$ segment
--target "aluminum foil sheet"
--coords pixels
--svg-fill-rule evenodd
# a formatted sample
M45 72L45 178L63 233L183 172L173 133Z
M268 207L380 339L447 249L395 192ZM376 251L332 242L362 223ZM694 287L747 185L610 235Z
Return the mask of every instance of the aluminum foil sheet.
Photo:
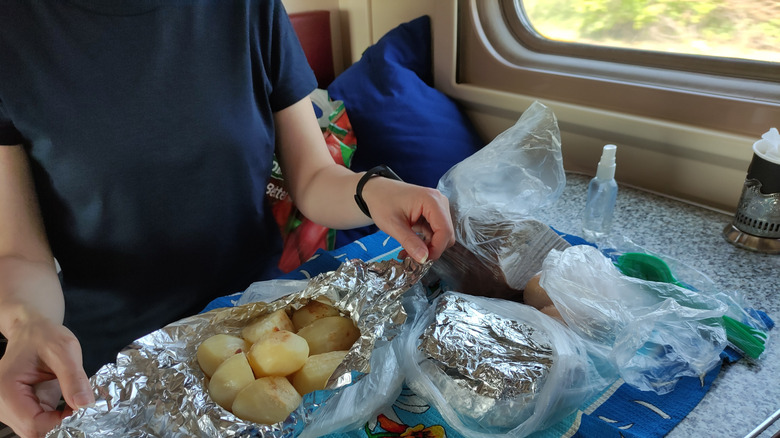
M483 425L512 428L531 415L537 394L541 391L554 363L554 354L548 334L526 323L506 318L485 310L473 302L456 295L443 295L437 304L434 321L428 326L420 337L419 349L429 360L420 364L422 368L453 407L460 415Z
M116 362L103 367L90 379L96 394L96 403L93 407L80 409L47 434L47 438L96 437L146 438L151 437L295 437L311 419L316 409L332 400L339 390L358 381L368 372L372 352L376 343L391 340L407 317L399 298L427 272L431 262L421 265L409 259L402 262L396 260L368 263L357 260L344 262L336 271L324 273L311 279L305 289L268 303L258 302L225 309L217 309L178 321L135 341L118 355ZM356 323L362 334L328 382L327 390L308 394L301 405L284 422L271 425L261 425L241 420L212 401L204 384L205 377L196 361L196 350L202 341L217 333L237 333L256 317L285 307L300 308L311 299L326 296Z

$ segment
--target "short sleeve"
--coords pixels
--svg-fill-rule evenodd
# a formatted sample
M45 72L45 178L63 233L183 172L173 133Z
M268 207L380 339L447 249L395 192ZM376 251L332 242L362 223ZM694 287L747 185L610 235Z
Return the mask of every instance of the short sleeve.
M272 90L269 97L272 110L276 112L289 106L307 96L317 87L316 77L307 61L303 50L285 9L281 1L274 1L271 19L271 25L272 33L269 39L270 46L267 52L267 73L272 85Z
M22 136L13 124L11 120L7 118L2 101L0 101L0 145L15 145L23 143L24 139Z

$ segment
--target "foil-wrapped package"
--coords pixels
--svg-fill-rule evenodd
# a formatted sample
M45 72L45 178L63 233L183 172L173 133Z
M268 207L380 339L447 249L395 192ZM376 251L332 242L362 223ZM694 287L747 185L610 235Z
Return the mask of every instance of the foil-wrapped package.
M456 410L478 422L486 422L490 425L512 427L504 421L518 421L495 409L497 401L506 401L512 410L527 411L526 407L532 403L545 382L553 363L553 352L548 334L526 323L502 317L487 311L474 303L453 295L448 295L438 302L434 320L421 336L419 349L429 358L426 367L436 366L441 372L432 372L444 397L450 400Z
M388 342L398 333L406 318L400 297L421 278L430 267L430 262L422 265L408 259L402 262L393 260L371 263L354 260L345 262L335 271L321 274L311 279L304 289L270 302L256 302L235 307L215 310L180 320L135 341L118 355L116 362L102 367L90 380L96 394L96 403L93 407L80 409L47 434L47 438L102 437L295 437L312 421L318 409L338 399L339 392L353 384L359 384L370 371L371 358L375 348ZM318 297L326 297L340 310L354 321L361 334L330 379L325 390L307 394L302 404L283 422L272 425L262 425L241 420L212 401L204 383L205 377L196 360L196 351L201 342L216 333L237 333L253 319L281 308L296 309ZM348 410L359 416L361 408L352 406Z
M553 364L553 351L547 334L525 323L505 318L488 312L472 302L450 295L439 302L434 322L430 324L421 337L420 350L438 364L439 368L459 386L469 389L474 393L495 400L531 400L542 386ZM462 354L464 345L470 354ZM476 415L481 416L485 413L476 411Z
M447 423L463 435L471 438L495 436L523 437L553 424L572 412L588 397L606 385L589 359L584 345L568 328L532 307L506 300L474 296L453 292L446 292L437 298L433 305L420 314L399 348L403 371L410 388L436 406Z

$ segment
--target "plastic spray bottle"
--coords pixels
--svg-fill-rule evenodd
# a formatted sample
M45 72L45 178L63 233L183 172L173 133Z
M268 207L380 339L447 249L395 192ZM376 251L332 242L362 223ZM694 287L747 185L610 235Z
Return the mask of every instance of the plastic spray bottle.
M617 196L618 187L614 177L616 165L615 157L616 153L616 145L609 144L604 146L595 177L589 182L586 203L582 218L582 237L591 242L595 242L610 233L614 209Z

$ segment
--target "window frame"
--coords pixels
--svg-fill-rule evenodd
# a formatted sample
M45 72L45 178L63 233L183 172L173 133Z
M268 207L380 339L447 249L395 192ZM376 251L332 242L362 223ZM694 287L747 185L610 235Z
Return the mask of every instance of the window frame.
M780 120L780 66L771 65L777 81L769 81L626 63L623 57L625 50L598 50L605 59L594 59L585 55L593 46L571 43L558 43L572 50L585 50L579 56L540 52L527 47L515 34L519 31L510 27L507 11L516 8L516 0L458 0L457 17L458 36L455 83L589 107L629 115L667 121L694 127L753 137L758 136Z
M605 61L613 61L640 66L652 67L696 73L772 82L780 82L780 64L746 59L653 51L559 41L546 38L536 31L525 9L523 0L500 0L501 5L507 25L520 43L531 51L571 57Z

